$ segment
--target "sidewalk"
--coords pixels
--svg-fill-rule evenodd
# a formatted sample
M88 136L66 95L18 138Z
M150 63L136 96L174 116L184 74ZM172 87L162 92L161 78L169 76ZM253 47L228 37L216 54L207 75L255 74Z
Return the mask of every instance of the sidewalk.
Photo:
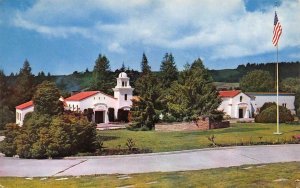
M276 163L281 162L300 161L300 145L296 144L292 145L254 146L247 146L219 148L192 150L172 152L145 154L118 156L106 156L84 157L75 157L56 160L36 160L32 159L28 160L24 159L0 157L0 176L40 177L49 176L74 176L100 174L128 174L135 173L158 172L180 171L191 170L196 170L244 165L250 164Z

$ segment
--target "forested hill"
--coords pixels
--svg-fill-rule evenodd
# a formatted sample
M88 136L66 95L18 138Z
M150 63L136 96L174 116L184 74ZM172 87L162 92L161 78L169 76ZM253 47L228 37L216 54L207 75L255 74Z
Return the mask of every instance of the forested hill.
M240 65L235 69L211 70L209 70L215 82L238 83L241 78L249 72L257 69L262 70L269 71L271 75L275 78L276 63L256 64L251 64L249 63L245 65ZM86 89L91 84L92 78L92 72L79 72L75 71L73 74L60 76L53 76L53 77L57 84L59 88L63 89L70 92L70 91ZM282 80L289 77L300 78L300 62L284 62L279 64L279 68L280 80ZM135 70L126 70L126 71L130 78L131 84L134 85L134 83L139 76L139 72ZM117 77L121 70L117 70L111 73L113 77ZM152 72L159 76L160 72Z
M260 70L269 71L272 76L275 77L276 65L275 63L257 64L254 63L252 64L249 63L245 65L240 65L235 69L212 70L210 70L211 74L212 75L215 82L239 82L240 79L248 72L255 70ZM296 77L300 78L300 62L298 61L296 62L285 62L279 63L279 74L280 80L282 80L289 77Z

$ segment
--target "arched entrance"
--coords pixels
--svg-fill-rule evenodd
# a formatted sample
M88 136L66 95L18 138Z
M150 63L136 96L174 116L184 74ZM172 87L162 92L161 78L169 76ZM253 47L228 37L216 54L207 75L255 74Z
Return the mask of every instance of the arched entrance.
M125 106L119 109L118 110L117 115L118 121L123 122L129 122L128 116L129 114L130 108L129 106Z
M97 124L101 123L105 123L107 121L106 119L107 105L103 103L98 103L94 105L94 122Z
M238 106L238 118L249 118L249 114L247 114L248 110L247 111L248 107L248 104L246 103L239 103Z

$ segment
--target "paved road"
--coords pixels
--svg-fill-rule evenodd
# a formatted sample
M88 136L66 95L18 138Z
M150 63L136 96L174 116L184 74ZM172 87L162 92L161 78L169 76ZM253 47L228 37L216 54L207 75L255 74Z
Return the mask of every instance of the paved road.
M69 175L76 176L81 175L104 174L114 174L116 173L123 174L153 172L163 171L162 172L206 169L223 167L238 166L246 164L256 164L282 162L296 161L300 161L300 145L277 145L273 146L254 146L234 147L210 149L204 149L174 152L146 154L119 156L84 157L80 158L69 158L58 160L30 160L14 158L0 157L0 176L38 177L51 176L65 176Z

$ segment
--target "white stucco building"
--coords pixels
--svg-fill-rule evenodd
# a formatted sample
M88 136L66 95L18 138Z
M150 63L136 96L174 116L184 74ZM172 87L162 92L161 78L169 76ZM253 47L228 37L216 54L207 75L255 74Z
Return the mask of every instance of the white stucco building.
M86 109L93 109L94 113L93 118L94 123L109 123L108 112L107 114L109 108L113 108L116 118L119 109L130 110L132 103L132 94L134 89L130 85L129 79L126 73L123 72L119 74L117 81L117 85L113 88L114 96L108 95L100 91L86 91L78 93L69 97L64 100L65 104L69 110L74 111L79 111L83 112ZM26 113L34 111L34 106L32 101L28 102L20 105L16 107L16 123L22 126L24 118Z
M26 113L27 114L28 112L32 112L34 110L33 101L29 101L29 102L24 103L20 105L16 106L16 124L20 125L21 126L23 125L23 121Z
M228 115L232 118L252 118L255 114L259 113L259 109L263 106L264 103L269 102L275 102L275 104L277 100L276 95L276 93L259 92L243 93L242 91L238 90L234 90L230 91L219 91L219 96L221 97L222 101L222 102L218 108L218 110L223 111L227 115ZM288 109L291 110L292 114L295 114L295 106L294 108L295 95L292 93L280 93L279 96L279 105L284 106Z
M264 103L269 102L273 102L277 103L277 94L274 92L247 92L246 94L250 96L251 96L252 100L251 102L254 107L255 111L255 113L258 113L260 108L262 107ZM294 104L295 100L295 94L293 93L279 93L278 102L280 106L283 106L290 110L292 114L295 114L295 108Z
M219 91L219 96L221 97L222 101L222 102L217 110L224 111L225 114L230 116L232 118L251 118L253 113L253 109L251 105L251 97L237 90L232 90L234 91Z

